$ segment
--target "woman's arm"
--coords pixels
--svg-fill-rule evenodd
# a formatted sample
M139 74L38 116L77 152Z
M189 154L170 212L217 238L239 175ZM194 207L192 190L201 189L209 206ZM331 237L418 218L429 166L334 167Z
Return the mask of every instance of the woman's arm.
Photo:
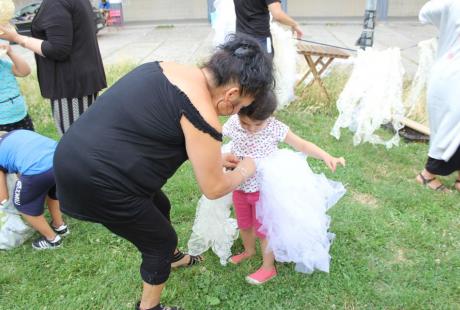
M72 51L73 35L73 31L72 16L70 12L70 8L66 7L62 1L54 1L51 9L47 9L45 12L41 12L41 16L40 25L45 31L47 39L46 41L21 35L19 35L13 27L5 26L0 26L0 32L4 32L4 34L0 35L0 38L19 44L23 47L28 49L41 56L49 58L58 61L63 61L67 59Z
M23 47L28 49L41 56L43 56L42 47L43 40L38 39L25 36L18 34L15 28L5 25L0 25L0 39L7 40L7 41L17 43Z
M255 172L255 165L252 159L246 158L236 164L236 169L224 174L222 165L223 159L221 152L221 143L214 139L210 135L199 130L183 115L180 123L185 136L187 153L190 160L198 183L203 194L210 199L216 199L221 197L235 189L238 185L242 183Z
M297 38L301 38L303 35L303 33L299 26L297 22L284 12L281 6L280 2L277 1L267 6L274 19L278 22L291 27L292 31L296 33Z
M336 158L332 156L328 153L319 147L312 143L301 138L289 130L287 134L284 142L291 146L298 151L303 153L314 158L323 160L328 167L333 171L335 171L338 163L345 167L345 159L341 157L340 158Z

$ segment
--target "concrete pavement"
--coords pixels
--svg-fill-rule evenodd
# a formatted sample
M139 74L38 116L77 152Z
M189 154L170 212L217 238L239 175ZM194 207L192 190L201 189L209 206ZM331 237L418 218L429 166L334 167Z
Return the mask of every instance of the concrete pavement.
M194 63L201 62L211 53L213 33L211 26L206 23L189 23L185 24L177 23L173 25L150 24L128 25L117 28L107 28L101 31L98 37L102 56L105 65L109 65L127 61L139 64L155 60L174 61L184 63ZM401 21L378 24L375 33L375 48L382 49L393 47L407 48L416 44L420 41L436 36L436 29L431 26L423 26L416 20ZM305 34L304 39L351 48L356 48L354 44L361 33L362 27L360 23L352 22L320 22L316 21L311 23L303 23L302 28ZM402 51L403 61L407 74L406 78L410 78L416 70L418 61L418 48L410 48ZM24 50L18 46L13 47L25 57L30 64L34 64L32 53Z

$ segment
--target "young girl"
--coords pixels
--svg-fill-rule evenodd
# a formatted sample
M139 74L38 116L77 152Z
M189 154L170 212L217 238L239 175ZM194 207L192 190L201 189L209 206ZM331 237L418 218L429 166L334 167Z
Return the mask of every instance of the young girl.
M0 57L5 54L11 59L11 62L4 59L0 58L0 131L9 131L17 129L23 129L34 130L32 121L27 113L27 107L25 101L20 92L16 77L24 77L30 74L30 67L20 56L13 52L9 44L1 43L0 41Z
M233 203L245 251L231 257L230 262L236 265L256 254L256 235L260 240L263 256L263 264L257 271L245 278L251 284L261 284L275 277L277 272L273 261L292 262L297 263L296 270L308 273L316 269L329 272L329 247L333 234L328 233L329 218L325 213L327 209L337 202L345 191L340 183L329 181L322 175L314 174L305 161L305 157L288 150L278 150L279 142L285 142L301 153L323 160L330 170L335 171L338 165L345 165L345 159L332 156L314 144L302 139L289 130L288 126L277 120L272 115L277 105L275 95L270 92L249 107L241 109L238 116L233 116L223 125L223 134L231 139L232 147L231 152L238 157L251 157L257 161L257 171L255 176L250 178L233 193Z

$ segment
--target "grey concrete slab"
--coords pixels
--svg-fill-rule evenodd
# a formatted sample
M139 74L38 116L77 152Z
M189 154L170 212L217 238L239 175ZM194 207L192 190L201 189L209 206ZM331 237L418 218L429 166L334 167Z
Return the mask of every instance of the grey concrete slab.
M154 60L166 60L187 63L194 63L201 62L209 56L214 48L212 44L213 31L208 23L179 24L170 25L147 24L129 25L117 28L110 28L102 30L98 37L102 57L105 65L111 65L126 61L137 63L142 63ZM380 49L391 47L407 48L416 44L422 40L431 38L436 35L436 28L429 26L422 26L416 21L378 23L375 33L375 48ZM301 26L305 34L304 39L350 48L356 48L354 44L361 33L363 27L359 24L329 21L322 24L316 21L311 23L303 23ZM410 48L402 51L404 65L407 72L407 78L411 77L417 68L418 48ZM33 55L30 51L25 50L18 46L14 46L15 50L26 58L31 65L35 63Z

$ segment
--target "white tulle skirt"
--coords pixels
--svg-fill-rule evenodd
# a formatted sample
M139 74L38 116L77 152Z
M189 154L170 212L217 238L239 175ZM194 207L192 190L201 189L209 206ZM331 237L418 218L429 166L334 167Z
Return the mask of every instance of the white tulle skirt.
M330 223L330 218L325 212L345 194L345 187L340 183L329 180L322 174L314 174L307 163L303 154L283 149L260 161L257 167L260 174L260 199L256 206L257 217L262 225L259 231L266 234L269 247L273 252L276 260L280 262L292 262L296 264L296 271L307 273L317 270L328 272L330 261L329 248L335 235L328 231Z
M267 237L269 247L273 252L277 261L296 263L296 270L305 273L310 273L317 269L328 273L330 260L329 249L334 235L328 231L331 218L325 212L344 195L345 189L341 183L328 180L324 175L313 173L307 163L303 154L284 149L276 152L270 156L258 161L257 168L260 173L260 199L256 207L257 216L262 225L260 229ZM189 253L193 255L199 255L211 248L220 259L221 264L225 265L231 254L231 248L238 235L236 220L230 218L231 194L217 200L210 200L203 197L199 200L196 216L188 246Z

